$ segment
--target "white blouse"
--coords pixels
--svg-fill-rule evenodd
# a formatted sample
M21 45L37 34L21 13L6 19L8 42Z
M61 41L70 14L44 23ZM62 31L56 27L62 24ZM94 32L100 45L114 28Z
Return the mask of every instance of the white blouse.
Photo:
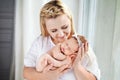
M33 43L29 51L25 56L24 61L24 66L29 67L35 67L36 65L36 63L38 59L41 55L45 53L49 50L54 46L56 45L52 42L52 41L50 37L44 37L41 36L37 37L37 38ZM83 59L82 60L82 64L85 68L87 70L92 73L96 76L97 80L100 80L100 71L98 66L96 57L93 51L90 47L89 45L89 49L87 53ZM76 80L72 69L70 70L62 76L58 79L60 80Z

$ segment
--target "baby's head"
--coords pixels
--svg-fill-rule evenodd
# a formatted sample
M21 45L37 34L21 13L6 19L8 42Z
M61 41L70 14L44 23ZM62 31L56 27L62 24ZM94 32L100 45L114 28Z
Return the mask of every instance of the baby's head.
M70 55L74 53L78 52L79 46L79 42L77 37L75 36L71 36L73 37L67 40L62 43L60 48L62 53L65 55Z

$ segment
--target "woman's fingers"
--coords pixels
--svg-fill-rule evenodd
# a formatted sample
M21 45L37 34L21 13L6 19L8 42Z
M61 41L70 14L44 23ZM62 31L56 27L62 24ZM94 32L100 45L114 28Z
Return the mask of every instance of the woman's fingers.
M57 69L58 72L62 72L63 71L68 67L68 65L64 65Z
M77 57L78 55L80 59L83 57L88 50L88 43L86 41L85 45L83 42L82 44L79 48L79 49Z
M68 68L64 70L59 74L61 76L70 70L70 68Z
M68 66L70 65L65 65L61 66L61 67L57 69L57 71L60 76L67 72L69 70Z
M84 56L85 52L84 44L82 44L81 49L81 58Z
M79 47L79 50L77 55L74 61L73 66L79 63L81 59L81 53L82 49L83 48Z
M89 46L88 47L88 42L85 42L84 49L85 47L85 54L88 50Z
M84 43L84 50L85 48L84 52L86 53L88 50L88 46L89 48L88 43L88 42L84 36L80 35L78 35L78 36L82 43Z
M81 61L85 53L84 44L82 44L79 48L79 50L74 62L73 65L74 66L78 65Z

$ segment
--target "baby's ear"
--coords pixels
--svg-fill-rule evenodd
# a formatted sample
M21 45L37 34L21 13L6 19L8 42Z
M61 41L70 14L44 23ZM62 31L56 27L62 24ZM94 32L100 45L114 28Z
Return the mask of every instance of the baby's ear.
M81 35L77 35L81 41L82 43L86 43L87 41L85 37Z
M70 55L70 57L72 61L72 63L73 63L76 57L77 52L76 54Z

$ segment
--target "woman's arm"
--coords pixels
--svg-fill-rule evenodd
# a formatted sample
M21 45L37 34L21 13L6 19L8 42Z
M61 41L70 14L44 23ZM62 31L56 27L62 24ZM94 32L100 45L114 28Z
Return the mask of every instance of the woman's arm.
M89 49L88 43L84 36L80 35L78 35L79 39L81 40L82 44L79 49L76 59L74 60L73 67L75 76L77 80L95 80L100 77L99 76L100 73L99 72L99 69L98 71L98 72L97 71L97 70L95 71L93 71L90 67L88 71L85 67L82 66L84 65L81 65L81 61L85 54L89 54L91 53L87 53ZM93 63L92 61L93 64L90 65L97 68L95 69L97 69L98 69L97 62L95 61L97 59L94 59ZM99 74L94 75L95 73L93 72L95 72ZM91 73L92 72L94 73Z
M55 70L51 71L49 69L51 69L51 68L53 65L50 65L46 67L42 73L37 72L36 69L31 67L24 67L23 76L24 76L24 79L27 79L27 80L58 80L58 79L60 76L63 75L68 69L66 69L68 67L68 65L63 65L63 66L61 66L61 67ZM65 69L66 69L66 70Z
M29 67L24 67L23 73L24 79L30 80L48 80L46 77L46 79L45 78L42 74L37 72L35 68ZM43 79L43 78L44 78L44 79Z
M74 69L74 72L77 80L96 80L96 78L93 74L89 72L81 65L79 67Z
M37 60L35 59L39 59L39 58L41 54L40 55L37 53L40 53L40 49L42 48L39 42L43 43L43 42L39 40L41 39L36 39L38 40L35 40L28 53L28 55L27 53L24 59L24 64L23 75L25 79L30 80L58 80L59 77L67 71L68 66L66 66L64 65L59 68L56 69L51 71L50 69L51 69L53 65L52 64L45 67L45 68L42 73L36 71L35 65L36 67L36 62Z
M78 54L73 64L74 73L77 80L96 80L96 78L93 74L88 71L81 65L81 61L84 55L84 47L81 48L80 46Z

